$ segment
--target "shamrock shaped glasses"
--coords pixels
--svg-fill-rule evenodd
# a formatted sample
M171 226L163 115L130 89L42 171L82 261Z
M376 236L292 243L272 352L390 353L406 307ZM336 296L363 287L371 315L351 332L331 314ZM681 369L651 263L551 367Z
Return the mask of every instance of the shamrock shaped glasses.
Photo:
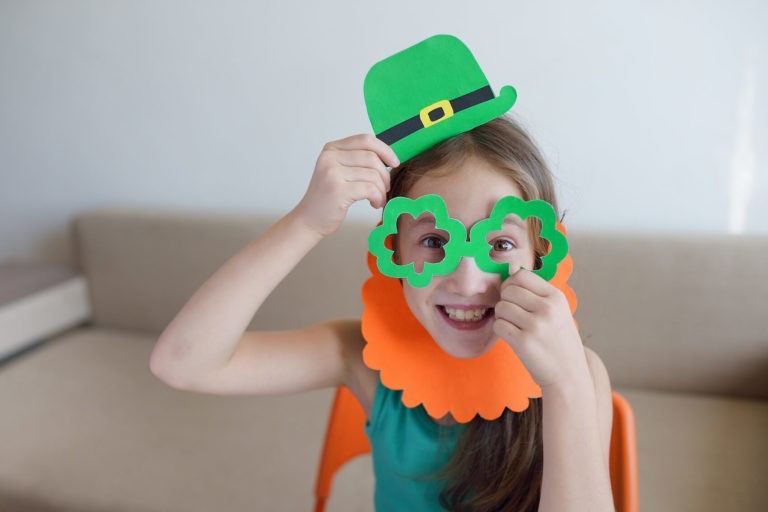
M537 217L541 223L540 237L548 241L550 249L541 259L541 268L532 271L548 281L555 275L558 264L567 256L568 246L565 237L556 227L556 216L551 204L541 200L526 201L514 196L503 197L497 202L488 218L478 222L471 228L468 241L466 228L459 220L449 217L445 203L441 197L431 194L414 199L398 196L389 201L384 209L382 223L370 233L368 243L370 252L375 256L379 271L386 276L407 279L411 287L422 288L429 284L433 276L450 274L457 268L462 257L473 257L478 267L485 272L500 274L502 281L509 276L510 263L491 257L490 253L494 248L486 239L492 232L502 230L508 215L516 215L523 221L530 217ZM397 221L402 214L409 214L415 219L427 212L434 216L434 229L446 232L449 239L441 248L439 261L425 261L418 272L414 263L398 264L393 259L394 251L386 246L386 238L398 232Z

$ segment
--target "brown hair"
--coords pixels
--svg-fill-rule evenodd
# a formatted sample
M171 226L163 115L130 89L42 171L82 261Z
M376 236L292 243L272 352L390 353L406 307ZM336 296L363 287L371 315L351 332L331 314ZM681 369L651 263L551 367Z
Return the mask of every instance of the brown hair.
M538 507L541 485L543 458L541 418L541 399L532 399L529 408L520 414L506 409L501 417L490 422L478 416L470 422L458 443L452 459L437 474L448 482L440 497L441 505L450 511L467 512L535 511ZM550 202L559 216L552 176L539 150L524 129L511 117L503 116L445 141L404 163L393 171L388 199L406 194L422 176L438 172L449 173L469 157L477 157L485 160L501 173L513 180L521 189L524 200L541 199ZM533 235L537 263L548 250L545 240ZM538 229L531 225L530 233L538 233Z

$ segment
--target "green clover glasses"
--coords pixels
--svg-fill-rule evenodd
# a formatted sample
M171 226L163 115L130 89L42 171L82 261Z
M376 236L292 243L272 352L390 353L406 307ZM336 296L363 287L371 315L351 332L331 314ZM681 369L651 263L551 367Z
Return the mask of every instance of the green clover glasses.
M390 277L406 279L412 287L425 288L435 276L450 274L456 269L464 256L474 258L477 265L483 271L500 275L502 280L508 278L510 266L515 262L508 255L513 244L508 239L499 239L507 245L500 251L486 239L493 233L509 230L510 216L523 222L530 217L538 218L541 223L540 237L549 243L550 251L541 258L541 267L532 271L546 280L551 280L557 270L557 265L567 256L568 246L565 236L557 229L556 213L550 204L541 200L526 201L514 196L503 197L497 202L488 218L478 222L471 228L468 241L466 227L459 220L449 217L446 204L440 196L432 194L417 198L397 197L389 201L383 211L382 223L370 233L368 241L369 250L376 259L377 267L382 274ZM412 261L402 264L394 262L394 251L386 246L387 236L398 234L398 219L405 214L410 215L417 222L425 225L423 238L419 240L419 250L423 252ZM431 218L422 215L431 214Z

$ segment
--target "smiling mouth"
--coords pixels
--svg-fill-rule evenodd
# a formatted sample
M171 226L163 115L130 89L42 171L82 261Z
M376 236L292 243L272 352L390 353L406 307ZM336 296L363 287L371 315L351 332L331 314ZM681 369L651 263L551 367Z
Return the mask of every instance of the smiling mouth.
M493 312L493 308L474 307L470 308L460 308L443 305L436 306L444 317L452 323L469 324L478 324L491 316Z

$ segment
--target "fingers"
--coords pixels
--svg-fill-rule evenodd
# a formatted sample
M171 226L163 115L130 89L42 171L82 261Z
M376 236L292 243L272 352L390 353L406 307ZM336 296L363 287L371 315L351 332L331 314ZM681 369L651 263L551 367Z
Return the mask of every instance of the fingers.
M566 317L571 318L570 308L566 298L562 292L544 279L527 270L519 270L502 283L500 294L500 300L495 307L496 317L509 321L521 329L530 332L539 332L547 326L560 325Z
M550 283L529 270L521 268L507 278L502 284L502 295L506 288L518 287L527 290L536 295L545 298L551 296L559 290Z
M365 199L375 208L383 208L386 202L386 195L390 186L390 174L385 164L393 166L400 164L392 149L380 140L370 135L356 135L326 144L321 157L326 163L329 169L336 168L333 172L337 177L351 185L349 198L355 201Z
M368 199L372 207L377 208L383 208L386 203L386 197L389 186L387 181L386 185L380 174L376 173L369 168L345 167L343 174L344 180L350 184L351 198L355 200Z
M529 312L534 312L539 309L544 298L525 288L514 283L510 283L506 285L502 285L500 292L501 301L511 302L518 305L526 311Z
M305 194L295 208L296 214L321 235L326 236L336 231L344 220L350 206L359 200L366 200L375 208L384 208L386 201L386 196L390 186L390 176L386 165L393 166L399 165L399 161L390 147L372 135L356 135L341 140L330 142L324 146L317 159L310 183Z
M399 160L393 150L384 142L372 135L368 134L360 134L331 142L325 146L328 148L343 150L365 150L374 152L384 164L390 167L396 167L400 164Z
M497 318L494 323L493 328L495 334L501 338L508 341L513 342L518 339L523 335L523 331L516 325L506 320Z
M375 170L380 177L385 188L388 192L390 185L390 174L381 160L375 153L363 150L351 150L341 152L338 156L339 163L346 167L371 169Z
M522 331L530 328L534 318L532 314L519 305L512 302L502 301L501 301L495 306L494 315L495 313L496 322L502 321L514 326L517 330Z
M353 201L367 200L373 208L382 208L386 202L386 194L379 189L375 184L368 182L355 182L350 184L350 197Z
M558 290L545 280L530 271L520 269L503 282L500 291L500 299L495 308L497 318L505 319L521 329L525 330L534 328L537 318L543 317L548 319L557 302L556 293Z

